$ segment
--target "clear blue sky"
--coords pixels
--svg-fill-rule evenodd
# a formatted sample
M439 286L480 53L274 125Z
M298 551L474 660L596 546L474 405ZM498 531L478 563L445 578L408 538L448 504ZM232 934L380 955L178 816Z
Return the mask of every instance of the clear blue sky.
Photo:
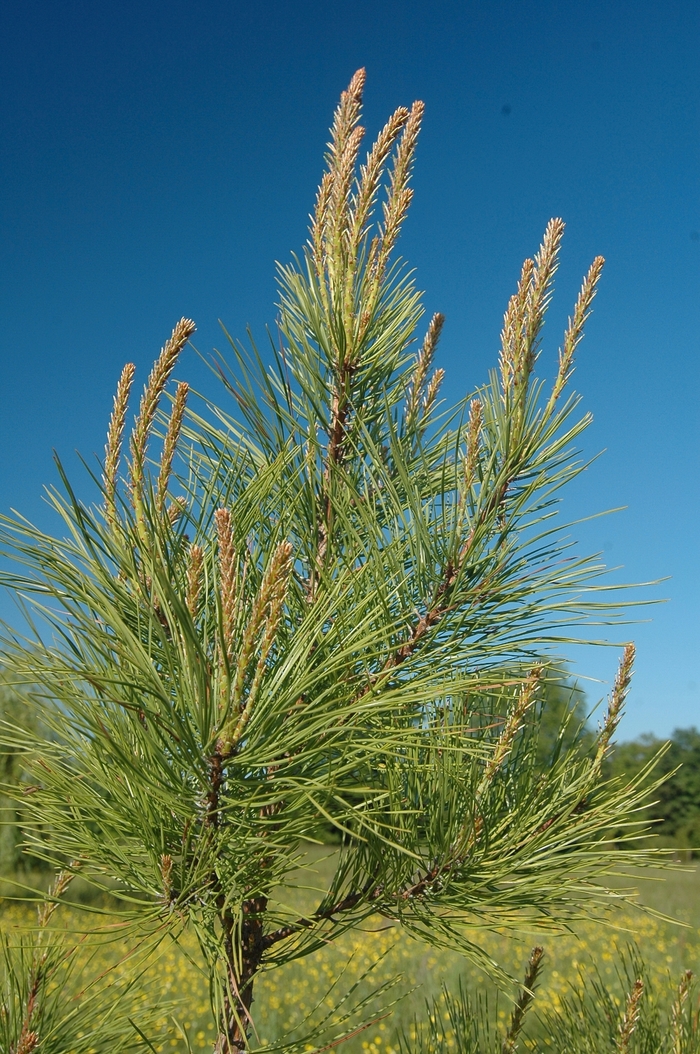
M0 17L2 332L0 403L0 511L13 507L48 526L41 486L55 480L51 451L55 446L77 479L76 449L88 457L101 450L116 379L125 360L136 361L141 381L175 320L185 314L198 321L197 345L203 352L222 343L217 318L238 336L250 325L263 342L265 324L274 320L274 265L303 244L333 106L356 67L368 67L365 124L374 133L392 109L420 97L427 107L415 181L416 198L400 251L415 267L427 309L447 314L440 362L448 371L448 393L458 396L483 381L496 356L502 314L524 258L535 250L548 218L560 214L567 223L564 255L541 368L550 377L560 333L586 267L598 252L608 259L602 289L579 358L576 382L595 418L584 453L606 452L574 487L567 506L572 517L619 505L628 510L579 528L583 545L604 550L619 582L672 577L645 595L670 598L666 604L639 613L651 621L622 632L638 642L639 660L623 736L700 723L698 501L698 394L700 258L700 6L697 1L515 2L257 0L122 0L110 4L84 0L5 0ZM577 673L610 679L617 651L577 654ZM203 370L189 351L179 372L201 385ZM590 699L603 695L607 685L590 684Z

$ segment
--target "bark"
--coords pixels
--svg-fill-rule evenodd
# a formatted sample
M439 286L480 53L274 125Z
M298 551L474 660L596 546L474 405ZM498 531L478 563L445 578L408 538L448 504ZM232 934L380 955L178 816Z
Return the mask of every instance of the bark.
M263 919L267 906L267 898L260 896L243 903L243 919L239 957L241 964L240 975L236 969L234 921L232 914L225 909L220 917L223 930L226 960L227 982L224 994L222 1019L219 1024L219 1033L214 1048L214 1054L244 1054L248 1045L248 1033L251 1022L250 1010L253 1000L253 989L255 976L260 966L264 950L263 937Z

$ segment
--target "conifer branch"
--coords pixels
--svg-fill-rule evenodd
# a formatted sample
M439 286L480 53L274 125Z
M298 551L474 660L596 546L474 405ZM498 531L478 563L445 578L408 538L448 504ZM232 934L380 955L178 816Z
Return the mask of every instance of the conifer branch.
M145 537L143 489L147 446L160 400L180 354L186 343L195 330L195 323L183 317L176 325L153 367L141 399L139 410L131 436L131 485L132 497L142 537Z
M559 367L546 412L551 413L557 400L573 373L573 363L575 351L583 338L585 323L591 312L591 307L605 262L603 256L596 256L584 280L576 302L574 313L570 318L564 336L563 344L559 352Z
M505 405L513 410L514 437L519 437L524 421L525 403L530 380L538 352L539 337L551 297L553 279L557 269L559 253L564 231L564 221L556 218L549 221L539 250L533 260L525 260L516 294L512 297L505 315L501 341L500 361L502 393Z
M48 926L61 898L74 878L74 872L60 871L49 889L44 900L37 908L38 933L31 957L22 1025L16 1046L9 1054L32 1054L38 1045L41 1038L37 1028L37 1021L40 1015L42 993L47 979L48 949L44 947L44 940ZM72 867L76 869L77 863L73 862Z
M622 711L631 681L635 656L635 644L629 643L625 647L619 666L603 725L598 738L598 744L593 766L594 771L599 773L622 715Z
M222 622L222 635L221 650L222 660L226 668L233 662L236 621L236 611L238 596L237 573L237 559L234 545L230 511L226 508L219 508L214 514L218 543L219 585Z
M641 1001L644 990L644 985L641 979L637 979L634 984L628 996L623 1019L620 1025L616 1046L618 1054L628 1054L630 1042L638 1022L641 1010Z
M384 207L384 220L381 238L376 259L373 263L376 268L375 283L382 280L390 256L394 248L413 195L409 183L415 158L415 152L425 107L421 101L415 101L412 106L400 139L390 177L390 187L388 199Z
M511 751L513 744L518 732L522 729L525 716L535 702L535 695L542 681L543 669L538 667L532 671L522 686L518 699L507 718L492 755L487 764L477 797L480 797L484 790L492 781L496 773L501 767Z
M470 408L468 426L466 455L464 462L464 483L465 491L469 492L477 480L477 473L479 461L479 453L483 423L483 408L480 400L476 398L470 402Z
M112 413L110 419L105 454L105 463L103 479L106 519L113 529L117 522L116 497L119 466L128 401L135 373L135 364L127 363L123 368L115 395Z
M522 1031L525 1016L534 998L534 990L541 966L544 953L542 946L535 946L532 951L525 974L523 986L512 1012L508 1030L502 1045L501 1054L513 1054L517 1048L517 1041Z
M355 263L360 249L367 224L372 214L387 161L394 145L409 116L409 111L404 107L398 107L379 134L367 157L365 164L360 167L360 175L353 208L350 215L348 256L351 263Z
M672 1008L671 1017L672 1049L671 1054L684 1054L684 1011L690 994L690 990L693 979L693 974L692 970L686 970L681 979Z
M156 511L162 515L165 505L174 456L181 432L189 386L186 382L181 382L177 388L162 451L157 484L156 503Z
M193 544L190 547L187 574L186 606L193 620L197 617L199 611L203 564L203 550L199 545Z
M431 368L435 352L445 321L444 316L439 313L434 313L417 357L413 374L410 381L406 399L404 414L405 429L407 434L412 434L418 423L421 403L425 398L425 391L427 378Z
M253 604L248 622L244 631L236 665L236 676L232 686L230 704L232 716L222 732L217 744L217 752L224 759L228 758L236 748L242 737L251 716L267 663L280 623L293 563L291 543L282 542L277 548L266 570L258 593ZM256 644L257 660L247 694L244 699L243 690Z

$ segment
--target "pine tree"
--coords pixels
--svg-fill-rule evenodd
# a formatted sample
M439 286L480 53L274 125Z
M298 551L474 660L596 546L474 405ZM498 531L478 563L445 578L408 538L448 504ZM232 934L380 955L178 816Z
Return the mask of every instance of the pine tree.
M575 446L589 421L568 386L604 261L597 257L585 277L561 346L555 380L549 389L534 373L565 225L552 219L537 254L526 262L504 317L500 361L486 384L447 411L439 400L443 371L433 366L443 318L435 314L416 345L422 308L411 274L393 254L413 194L410 183L423 106L395 111L360 164L363 70L340 97L304 253L279 270L279 342L271 349L272 365L231 340L231 368L220 362L229 408L205 403L190 409L187 383L167 388L195 323L182 318L165 345L145 385L124 457L126 422L135 369L127 364L119 381L101 475L100 507L81 502L64 474L49 498L64 527L55 538L19 519L3 520L4 548L25 569L4 574L4 583L36 601L38 629L25 637L5 633L5 662L12 675L35 685L52 738L12 733L34 775L27 840L38 857L115 891L137 931L196 932L209 971L219 1054L248 1050L256 980L262 970L305 957L377 912L433 945L456 948L496 971L472 936L472 926L562 925L606 901L610 825L634 827L642 780L605 782L600 773L629 686L634 650L628 645L594 749L561 748L544 770L538 763L535 712L547 669L585 624L607 616L598 590L603 567L572 549L557 509L561 491L583 468ZM306 846L331 826L340 834L334 877L307 915L284 906Z

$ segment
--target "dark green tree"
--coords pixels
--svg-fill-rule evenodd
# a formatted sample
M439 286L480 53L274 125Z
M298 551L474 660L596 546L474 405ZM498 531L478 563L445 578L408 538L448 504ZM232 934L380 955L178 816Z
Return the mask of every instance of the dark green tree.
M0 875L11 876L37 867L37 860L26 853L23 834L23 822L26 812L23 797L29 789L31 782L25 762L27 757L19 744L7 741L0 751ZM39 738L42 734L41 721L29 692L9 683L0 680L0 723L14 726Z
M624 779L636 776L662 752L657 764L657 773L665 779L651 794L648 815L655 823L655 831L664 844L696 854L700 852L700 733L695 727L676 729L667 742L648 733L635 740L618 744L611 755L609 763L609 772Z

